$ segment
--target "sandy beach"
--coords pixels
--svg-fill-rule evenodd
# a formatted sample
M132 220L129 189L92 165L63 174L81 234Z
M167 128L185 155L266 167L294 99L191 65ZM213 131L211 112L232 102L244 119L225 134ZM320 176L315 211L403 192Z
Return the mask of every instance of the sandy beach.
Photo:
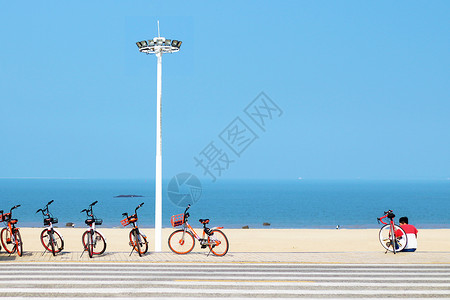
M378 229L287 229L222 229L229 239L230 247L229 252L361 252L384 251L378 240ZM450 252L450 229L419 229L418 240L418 252ZM97 228L107 239L107 251L114 252L129 252L131 248L128 243L129 228ZM63 235L65 243L64 251L73 252L82 252L81 236L86 228L58 228L57 230ZM20 228L24 245L24 251L43 251L39 238L42 228ZM141 228L142 232L147 235L149 242L149 250L154 252L154 229L148 228ZM162 235L162 251L170 252L167 243L167 239L173 229L164 227ZM200 247L197 242L194 251L199 251ZM201 229L195 229L199 234Z

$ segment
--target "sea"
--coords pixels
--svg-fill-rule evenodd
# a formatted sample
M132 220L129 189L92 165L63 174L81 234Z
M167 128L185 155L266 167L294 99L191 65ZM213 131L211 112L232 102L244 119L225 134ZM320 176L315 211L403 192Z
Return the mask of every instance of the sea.
M227 228L241 228L245 226L252 228L306 228L333 229L337 227L350 229L382 227L377 222L377 217L383 216L383 212L392 209L396 215L396 219L406 215L411 223L420 228L450 228L450 180L397 181L369 180L221 180L202 184L195 197L181 203L175 203L168 193L169 180L163 181L163 227L171 227L170 221L171 215L182 214L188 201L192 199L189 223L200 228L199 218L209 218L211 226L223 226ZM46 205L50 200L55 200L49 207L53 215L59 219L58 227L64 227L68 223L74 223L74 227L83 227L86 214L80 212L94 201L99 201L94 207L94 214L103 220L102 227L121 227L122 213L126 212L131 214L140 203L145 203L138 211L140 227L154 228L155 189L153 180L85 179L0 179L0 210L8 211L13 205L22 205L13 211L13 218L18 219L18 227L43 227L42 214L35 212Z

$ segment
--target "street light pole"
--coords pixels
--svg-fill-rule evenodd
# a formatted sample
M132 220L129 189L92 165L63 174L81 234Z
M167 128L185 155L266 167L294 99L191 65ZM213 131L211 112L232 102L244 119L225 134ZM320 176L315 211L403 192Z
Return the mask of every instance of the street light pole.
M157 58L157 115L156 138L156 163L155 186L155 252L161 252L162 248L161 246L162 238L162 117L162 53L170 53L179 52L182 41L166 39L164 37L160 37L158 31L158 37L156 37L151 40L138 42L136 43L140 52L148 54L155 54Z
M156 163L155 186L155 252L161 252L162 228L162 118L161 120L162 112L162 52L156 52L157 60L157 122L156 126L157 130L156 135Z

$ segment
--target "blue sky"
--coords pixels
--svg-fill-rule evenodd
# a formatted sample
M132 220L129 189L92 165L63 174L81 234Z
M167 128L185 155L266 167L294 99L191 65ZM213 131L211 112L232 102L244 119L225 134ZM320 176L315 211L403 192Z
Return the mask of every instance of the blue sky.
M221 179L245 178L382 179L446 179L450 177L450 104L449 63L450 1L229 1L225 2L209 1L80 1L72 2L50 1L0 1L1 44L0 49L0 177L105 178L154 178L156 99L156 57L140 54L134 42L157 36L156 20L160 20L162 36L183 41L180 53L163 55L163 176L168 179L181 172L191 172L202 178L210 178L195 161L211 145L230 161L221 171L210 168ZM237 117L256 138L237 156L219 135L230 128ZM280 110L266 121L264 131L243 111L263 91Z

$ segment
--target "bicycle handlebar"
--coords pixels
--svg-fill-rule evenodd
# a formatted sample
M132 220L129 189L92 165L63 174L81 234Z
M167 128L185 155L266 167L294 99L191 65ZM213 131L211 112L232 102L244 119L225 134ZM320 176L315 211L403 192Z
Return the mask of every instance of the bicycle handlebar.
M90 204L88 209L84 209L79 213L86 212L88 218L89 217L94 217L93 212L93 206L97 204L98 202L99 201L94 201L94 202Z
M384 222L383 219L387 217L391 219L392 219L396 216L393 214L393 210L389 210L384 212L385 215L383 217L379 218L377 218L378 225L381 221L382 224L386 225L389 223Z
M52 201L49 201L43 209L38 209L36 212L36 213L41 212L42 212L43 216L49 216L50 218L50 213L48 207L48 206L54 202L54 200L50 200Z
M144 202L140 204L136 207L135 212L135 214L137 214L137 210L143 206L144 204Z
M127 212L122 213L122 217L123 216L129 219L134 216L137 218L137 210L143 206L144 204L144 202L140 204L135 208L135 214L133 216L129 216Z
M10 209L10 213L12 214L12 210L13 210L21 206L20 204L18 205L16 205Z
M191 206L189 203L188 205L184 212L184 220L186 221L190 215L188 212L187 214L187 212Z

